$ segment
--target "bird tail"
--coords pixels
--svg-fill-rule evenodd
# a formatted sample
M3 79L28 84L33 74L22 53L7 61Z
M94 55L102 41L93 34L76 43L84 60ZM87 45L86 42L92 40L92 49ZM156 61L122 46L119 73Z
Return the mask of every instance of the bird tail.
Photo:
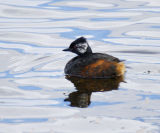
M125 71L126 71L125 66L123 62L119 62L117 65L116 69L117 71L117 75L119 76L124 75Z

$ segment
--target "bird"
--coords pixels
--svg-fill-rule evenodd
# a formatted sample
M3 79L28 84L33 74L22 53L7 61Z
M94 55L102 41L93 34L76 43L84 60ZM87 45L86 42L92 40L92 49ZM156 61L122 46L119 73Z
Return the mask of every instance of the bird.
M67 48L62 51L68 51L77 54L77 56L71 59L66 65L64 69L64 71L65 75L78 77L85 78L115 78L121 76L123 76L125 72L125 66L123 62L119 59L111 55L110 55L103 53L93 53L91 47L90 47L86 38L82 36L73 41L68 48Z

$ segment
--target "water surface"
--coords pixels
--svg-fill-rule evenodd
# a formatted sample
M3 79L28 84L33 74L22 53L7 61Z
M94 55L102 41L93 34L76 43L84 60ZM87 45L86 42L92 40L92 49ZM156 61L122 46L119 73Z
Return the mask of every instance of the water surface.
M111 1L99 0L72 1L56 0L51 1L47 0L38 0L34 1L28 0L0 0L0 83L0 132L5 133L10 133L14 131L18 133L28 132L33 133L99 133L143 133L160 133L160 66L159 60L160 56L160 15L160 2L156 0L115 0ZM84 36L86 37L94 52L100 52L110 54L124 60L127 67L127 72L125 76L125 82L119 82L113 87L109 88L105 87L104 81L98 81L100 84L97 89L91 92L78 92L79 85L75 85L73 80L70 81L65 78L63 70L66 62L76 55L70 53L66 53L61 50L65 48L78 36ZM79 96L83 99L81 106L77 103L72 106L72 97ZM87 81L91 83L87 87L94 85L97 81ZM105 82L109 86L110 82Z

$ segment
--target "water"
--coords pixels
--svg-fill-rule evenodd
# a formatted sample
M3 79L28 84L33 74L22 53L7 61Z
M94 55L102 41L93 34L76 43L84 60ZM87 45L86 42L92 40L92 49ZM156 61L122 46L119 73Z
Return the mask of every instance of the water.
M12 1L6 0L1 0L0 3L0 89L0 133L9 133L13 132L20 133L88 133L107 133L159 133L160 131L160 71L159 64L160 52L160 15L160 2L157 0L115 0L111 1L99 0L73 1L55 0L51 1L47 0L16 0ZM85 93L79 92L79 85L73 84L73 80L69 80L65 79L63 69L68 60L76 55L63 52L62 49L66 48L73 40L80 36L86 36L94 52L101 52L110 54L124 60L127 67L127 72L125 76L125 82L117 82L116 86L109 87L111 82L103 81L88 81L88 86L100 83L96 91ZM80 104L74 103L77 98L82 98ZM80 82L85 84L85 80ZM86 108L78 108L82 106Z

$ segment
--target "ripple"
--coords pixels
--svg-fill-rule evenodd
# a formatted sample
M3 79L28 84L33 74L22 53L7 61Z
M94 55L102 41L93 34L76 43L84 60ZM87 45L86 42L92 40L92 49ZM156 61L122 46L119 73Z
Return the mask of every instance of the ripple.
M4 105L7 106L12 106L12 107L14 106L19 107L19 106L23 107L27 107L40 106L49 106L53 105L51 106L59 104L59 102L55 100L45 99L41 100L43 99L22 99L24 98L16 99L7 99L3 98L5 99L0 99L0 104L1 102L0 106L3 107Z
M160 17L149 17L145 19L144 19L138 22L142 23L146 23L159 24L160 22Z
M88 132L92 131L92 132L96 133L101 130L102 132L107 133L105 132L109 132L111 133L116 131L119 132L127 133L129 132L134 133L139 131L148 132L155 130L153 129L157 129L156 127L142 122L140 122L133 120L129 120L113 118L109 118L103 117L105 118L99 117L87 117L85 118L73 118L66 120L68 121L60 120L54 123L55 127L56 126L57 131L62 132L79 132L77 133L84 132ZM81 128L81 126L86 127L87 125L87 129L85 128ZM79 129L81 130L76 130ZM62 126L63 124L63 128Z
M59 116L64 117L69 116L79 112L78 110L74 109L61 108L55 107L56 108L47 107L49 108L41 107L31 107L33 108L29 107L1 107L0 113L0 117L4 119L17 118L15 119L20 118L40 118L57 117L61 117ZM61 113L62 109L64 112L65 113ZM10 111L13 110L15 111Z
M0 39L2 40L0 42L3 43L6 41L6 43L14 43L11 45L9 44L8 47L12 47L12 48L22 48L22 49L25 49L26 48L26 50L29 50L30 49L32 51L32 48L28 48L32 46L32 47L45 46L47 48L47 46L53 46L53 47L50 47L48 48L49 51L49 48L53 48L57 46L58 47L59 46L60 47L60 46L65 46L68 41L68 44L69 44L69 40L67 41L67 40L64 40L60 38L57 35L53 35L51 36L51 35L35 34L35 33L10 32L8 33L8 32L3 32L3 33L0 33ZM34 50L38 52L39 50ZM4 45L5 48L5 45L7 45L7 44ZM6 46L7 49L7 46ZM22 46L22 45L24 45ZM25 47L23 48L23 47ZM26 43L26 44L25 43ZM2 44L3 45L3 44ZM2 47L2 46L1 46ZM40 47L39 47L40 48ZM43 47L44 48L44 47ZM53 53L54 53L54 52Z
M22 0L15 0L14 2L9 0L4 0L6 1L1 1L0 3L4 5L8 5L6 4L10 5L17 6L36 6L40 4L44 3L44 1L34 1L35 2L28 0L30 1ZM47 0L45 0L46 3ZM49 3L49 0L48 1Z
M159 11L160 2L156 0L131 0L105 1L93 0L92 2L88 0L85 1L43 0L32 1L28 0L18 0L12 1L6 0L0 2L0 63L0 126L1 132L7 133L15 131L19 133L24 132L85 132L89 133L109 132L125 133L146 132L158 133L153 130L160 126L159 117L159 94L160 70L159 66L160 48L159 24L160 22ZM70 102L64 102L64 99L76 93L75 86L64 78L64 67L68 60L76 55L62 52L62 49L69 46L72 41L79 36L85 36L93 49L93 51L107 53L126 61L125 62L127 70L125 81L120 84L119 89L105 92L93 92L91 97L91 105L84 109L68 106ZM92 88L87 83L88 89ZM97 90L102 90L98 86ZM154 118L149 120L145 118ZM92 86L93 90L96 87ZM82 86L82 89L86 88Z
M138 0L140 1L148 3L145 5L149 6L153 6L156 7L160 6L160 2L156 0ZM136 0L125 0L128 1L138 1Z
M61 2L54 4L56 3L50 5L59 5L57 6L62 5L77 7L83 7L91 9L99 9L103 8L114 7L114 4L105 2L95 2L91 1L93 2L87 1L71 1L67 2Z
M0 123L8 123L6 124L11 123L9 124L18 123L28 123L33 122L31 123L38 122L45 122L49 120L46 118L36 118L38 119L32 118L25 118L23 119L4 119L0 120Z
M23 79L15 79L14 82L22 85L27 85L38 86L45 87L43 88L48 87L53 89L56 88L54 89L58 88L60 89L73 87L74 86L63 78L54 78L56 79L48 78L40 78L42 77L35 78L31 77L33 78ZM65 83L65 88L64 86ZM63 85L62 83L63 81Z
M25 131L30 132L47 132L52 131L61 132L65 133L70 132L70 133L75 132L80 133L81 131L91 133L89 132L98 133L100 130L102 133L111 132L109 133L119 132L128 133L128 132L132 133L139 132L148 132L157 133L158 128L155 126L151 125L147 123L141 122L134 120L119 119L115 118L111 118L103 117L105 118L99 117L78 117L76 118L72 118L61 120L56 121L56 123L54 119L48 120L49 122L43 123L47 120L43 118L39 119L35 119L32 124L32 125L26 122L30 120L30 119L19 120L27 123L23 124L16 124L15 126L11 125L8 127L5 125L3 125L2 131L6 131L9 132L14 130L15 132L17 128L18 129L21 129L18 131L23 132ZM81 128L82 126L88 128ZM36 121L38 122L39 120L39 123L35 123ZM10 122L9 120L11 119L8 119L9 123ZM15 120L16 123L16 119L12 119ZM19 121L17 118L17 122Z
M133 36L147 37L158 38L160 38L160 32L158 31L129 31L131 32L127 32L126 35Z
M159 38L158 40L150 39L144 39L130 38L107 38L109 39L104 39L104 41L111 42L117 44L134 45L132 46L136 45L135 46L137 45L138 46L146 46L159 47L160 46L159 43Z

